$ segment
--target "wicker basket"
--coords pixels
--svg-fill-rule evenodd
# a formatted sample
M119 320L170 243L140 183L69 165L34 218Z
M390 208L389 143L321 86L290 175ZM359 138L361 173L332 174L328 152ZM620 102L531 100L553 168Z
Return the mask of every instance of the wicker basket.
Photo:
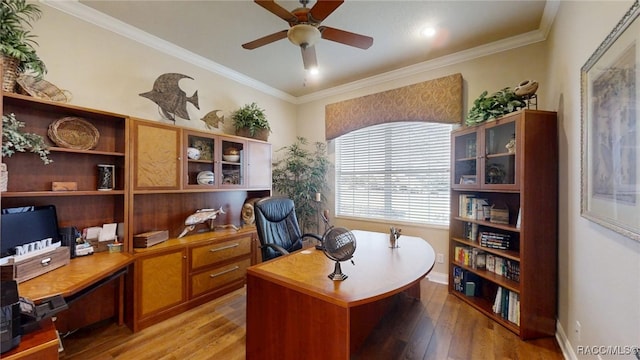
M38 80L36 77L29 75L23 74L18 77L16 81L18 85L17 88L18 92L22 94L29 95L36 98L41 99L60 102L69 102L71 99L71 93L66 90L62 90L53 84L42 79Z
M89 150L95 148L98 142L99 136L98 130L90 123L82 118L74 117L64 117L53 122L49 125L48 132L48 136L54 143L60 147L81 150Z
M8 173L6 164L2 163L0 163L0 192L6 192L8 187Z
M14 92L15 87L18 73L19 59L13 57L9 57L3 54L0 54L0 58L2 62L2 76L3 74L2 83L2 90L8 92Z

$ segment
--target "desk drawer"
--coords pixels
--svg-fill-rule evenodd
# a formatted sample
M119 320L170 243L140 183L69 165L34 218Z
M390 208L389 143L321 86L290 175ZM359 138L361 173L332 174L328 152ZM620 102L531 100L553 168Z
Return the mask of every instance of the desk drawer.
M210 243L206 245L195 247L191 249L191 257L192 261L191 266L191 270L195 270L218 262L224 260L251 253L251 236L245 236L219 243Z
M193 298L231 282L237 280L244 278L247 269L250 265L250 259L246 259L224 266L211 269L191 276L191 297Z

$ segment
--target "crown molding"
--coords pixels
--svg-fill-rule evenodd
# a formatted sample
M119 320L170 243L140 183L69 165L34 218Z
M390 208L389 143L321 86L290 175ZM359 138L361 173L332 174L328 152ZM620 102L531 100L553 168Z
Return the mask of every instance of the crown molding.
M175 57L211 72L255 89L262 92L292 103L296 103L296 97L267 85L254 79L173 44L98 11L80 3L76 0L70 1L40 0L41 3L92 24L157 50L171 56Z
M475 59L539 42L546 40L560 5L560 0L547 0L539 29L530 32L434 59L328 89L297 97L291 95L210 60L143 31L82 4L75 0L69 1L39 0L48 6L157 50L229 79L285 101L298 105L366 88L404 78L409 78L428 71Z
M366 88L372 88L373 86L385 83L389 81L405 78L411 78L417 75L428 71L479 58L528 45L545 40L544 34L539 30L535 30L530 32L473 48L464 50L459 52L405 67L343 85L305 95L297 98L297 103L300 104L318 100L324 98Z

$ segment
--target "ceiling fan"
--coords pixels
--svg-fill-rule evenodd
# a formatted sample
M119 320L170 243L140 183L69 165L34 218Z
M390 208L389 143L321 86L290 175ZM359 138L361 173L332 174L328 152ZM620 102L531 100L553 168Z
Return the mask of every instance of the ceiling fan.
M301 48L304 67L307 71L317 67L317 59L314 45L320 38L367 50L373 43L373 38L366 36L326 26L322 26L319 24L342 4L345 0L317 0L313 7L307 8L308 0L298 0L303 6L289 11L277 4L272 0L253 0L259 5L287 22L290 28L260 38L242 45L243 48L251 50L263 46L281 39L287 38L294 44Z

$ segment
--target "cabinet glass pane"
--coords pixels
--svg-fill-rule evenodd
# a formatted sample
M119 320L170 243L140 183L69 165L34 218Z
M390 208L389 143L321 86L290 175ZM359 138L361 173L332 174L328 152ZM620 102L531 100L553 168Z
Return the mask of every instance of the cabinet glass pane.
M214 163L215 155L215 139L211 138L191 135L188 138L187 158L188 162L187 181L187 185L196 185L211 186L215 185Z
M515 121L503 124L486 128L485 133L485 150L486 156L484 176L484 184L515 184L516 175L515 152Z
M454 162L455 171L454 180L460 184L477 184L477 137L475 132L455 137L454 142L455 161Z
M222 185L244 185L244 166L243 168L245 152L243 143L226 140L222 140L222 150L223 152L221 164L222 174Z

